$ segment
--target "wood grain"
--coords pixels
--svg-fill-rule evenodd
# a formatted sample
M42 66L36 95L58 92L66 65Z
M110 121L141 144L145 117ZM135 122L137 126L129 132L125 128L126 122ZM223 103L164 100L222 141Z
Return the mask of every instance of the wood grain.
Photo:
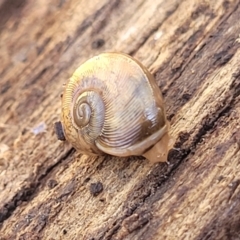
M163 1L137 0L89 1L65 0L8 1L0 1L0 111L0 239L69 239L100 240L203 239L240 239L240 127L239 123L240 111L240 2L232 0L226 1L175 0ZM105 51L120 51L133 55L150 69L163 93L166 104L168 118L171 122L171 133L176 139L175 149L169 153L169 164L161 163L152 165L141 157L119 158L110 156L102 157L90 157L78 154L69 144L57 141L53 128L53 123L59 120L61 107L60 96L63 89L63 85L75 69L88 58ZM103 189L97 195L91 191L93 184L101 184Z

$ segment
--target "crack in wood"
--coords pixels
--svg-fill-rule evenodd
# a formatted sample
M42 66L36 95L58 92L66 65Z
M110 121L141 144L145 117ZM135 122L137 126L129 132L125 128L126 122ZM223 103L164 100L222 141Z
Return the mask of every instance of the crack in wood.
M183 50L176 50L182 52L180 56L177 56L181 59L183 55L187 55L183 52L190 51L189 56L185 62L178 63L178 70L174 73L172 73L172 77L166 77L166 74L171 75L169 72L169 68L164 69L165 64L155 73L157 81L160 82L160 87L165 98L171 108L169 112L169 119L171 120L174 116L178 109L186 103L193 95L196 91L198 86L205 80L210 73L228 63L234 56L238 49L238 45L234 43L238 32L231 32L228 36L224 33L228 30L231 25L231 21L235 21L236 16L238 16L239 12L239 3L235 4L229 13L223 16L221 21L216 28L215 32L208 35L203 41L202 45L197 52L193 52L196 47L192 48L189 48L189 45L195 46L196 45L185 42L186 49ZM204 71L200 72L196 71L193 75L192 70L199 66L193 65L197 62L195 58L202 58L202 53L205 53L205 61L201 61L201 64L206 66L201 66ZM181 77L195 79L195 81L190 81L185 85L181 83ZM209 55L211 49L217 49L220 51L213 56ZM221 41L222 42L221 36L225 35L226 39L223 44L217 47ZM197 41L198 37L191 36L195 43ZM174 89L178 92L172 91L168 94L169 89ZM174 61L174 57L170 62L166 63L171 65L171 62ZM179 103L177 105L172 103L177 102ZM179 54L176 52L174 53L177 55ZM178 57L176 61L179 61ZM225 21L229 20L229 22Z
M37 178L30 181L30 186L24 188L17 192L13 198L0 209L0 229L1 229L3 222L9 218L17 207L21 205L24 202L30 201L35 195L38 191L39 188L42 183L43 179L45 178L57 167L65 160L75 152L76 151L72 148L71 148L52 165L50 166L41 173L37 174Z
M239 179L232 183L233 184L232 189L230 193L230 199L225 204L229 206L224 208L222 206L219 210L215 215L213 215L209 222L207 222L199 234L199 235L194 238L196 240L204 240L227 239L239 239L240 233L240 226L239 228L240 219L239 214L235 214L240 212L239 211L240 193L239 187L240 179ZM233 202L231 198L233 193L234 193L236 199ZM224 216L220 221L219 216Z

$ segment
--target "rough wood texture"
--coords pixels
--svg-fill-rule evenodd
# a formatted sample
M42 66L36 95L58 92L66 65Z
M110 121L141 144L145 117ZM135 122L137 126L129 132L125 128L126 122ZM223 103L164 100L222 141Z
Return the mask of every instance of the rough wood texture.
M0 239L77 239L92 240L129 239L133 240L170 239L240 239L240 127L239 123L240 107L240 2L236 0L218 0L214 1L190 0L155 0L101 0L82 1L46 0L6 0L0 2L0 94L0 223ZM169 153L169 164L158 164L150 165L144 158L134 157L121 159L109 156L96 158L79 155L68 144L57 141L53 129L53 123L60 118L60 97L62 86L78 65L90 57L104 51L121 51L132 55L141 61L153 72L163 92L167 108L167 114L172 126L171 133L176 139L175 149Z

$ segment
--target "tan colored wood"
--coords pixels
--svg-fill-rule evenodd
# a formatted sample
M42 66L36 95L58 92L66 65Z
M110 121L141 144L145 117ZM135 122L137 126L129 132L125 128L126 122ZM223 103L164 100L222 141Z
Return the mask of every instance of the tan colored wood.
M0 239L78 239L91 240L129 239L133 240L190 239L240 239L240 174L240 127L239 123L240 111L240 24L240 2L232 0L227 1L173 0L166 1L134 0L93 1L62 0L10 1L0 1L0 162ZM169 164L161 163L152 165L141 157L120 158L110 156L102 157L90 157L76 153L70 144L57 141L52 124L60 118L60 97L64 83L81 63L92 56L105 51L120 51L130 54L138 59L151 70L164 95L168 117L171 122L171 133L176 139L175 149L169 153ZM99 194L92 188L93 184L104 188Z

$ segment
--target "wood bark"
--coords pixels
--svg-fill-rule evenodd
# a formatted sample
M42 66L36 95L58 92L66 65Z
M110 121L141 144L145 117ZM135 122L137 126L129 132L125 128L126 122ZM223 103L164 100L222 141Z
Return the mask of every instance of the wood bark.
M101 0L82 1L46 0L6 0L0 2L0 195L0 239L52 239L114 240L205 239L240 239L240 96L240 0L170 0L166 1L160 0ZM52 124L60 119L61 104L60 97L64 84L78 66L92 56L105 51L118 51L127 53L135 57L150 69L163 93L166 104L167 114L171 124L171 134L176 138L175 149L171 150L168 157L169 163L151 164L142 157L119 158L110 156L100 157L90 157L77 153L70 144L57 141Z

